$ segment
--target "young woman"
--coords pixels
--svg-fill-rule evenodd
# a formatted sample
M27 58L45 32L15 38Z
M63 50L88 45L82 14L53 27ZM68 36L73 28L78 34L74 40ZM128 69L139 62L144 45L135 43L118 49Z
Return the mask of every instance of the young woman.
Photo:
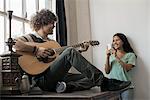
M133 81L131 80L130 69L131 71L134 66L135 68L136 56L135 54L134 51L130 45L130 43L129 43L127 38L124 34L120 33L117 33L113 36L112 47L113 48L109 49L107 48L106 52L107 56L106 59L105 70L108 75L109 78L115 79L123 81ZM129 89L129 90L122 93L122 99L125 100L132 100L131 95L132 97L133 89Z

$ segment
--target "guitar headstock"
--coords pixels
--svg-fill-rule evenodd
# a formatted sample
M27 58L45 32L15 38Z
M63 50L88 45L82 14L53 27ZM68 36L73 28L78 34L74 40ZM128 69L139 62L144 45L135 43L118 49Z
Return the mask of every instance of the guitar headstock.
M101 44L98 42L100 41L91 41L93 40L89 41L90 45L93 46Z

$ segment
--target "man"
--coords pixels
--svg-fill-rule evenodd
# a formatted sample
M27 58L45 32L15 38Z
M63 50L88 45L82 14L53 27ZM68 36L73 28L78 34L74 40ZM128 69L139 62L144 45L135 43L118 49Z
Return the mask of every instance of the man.
M109 79L105 77L104 76L102 72L84 58L84 57L79 53L87 50L89 46L89 44L85 42L86 43L83 43L81 47L80 52L71 47L64 49L55 60L55 56L56 52L53 48L49 48L39 47L36 45L30 45L27 43L32 42L44 43L48 41L55 41L48 38L48 35L53 34L53 29L57 20L57 17L50 11L46 9L43 9L31 18L30 23L31 26L35 33L20 37L16 40L15 49L18 51L24 52L31 53L39 59L39 61L43 61L45 63L49 62L49 58L54 58L54 60L45 71L37 75L33 76L36 83L42 90L49 91L55 91L60 93L63 92L68 92L78 90L82 90L89 89L94 86L100 86L102 91L112 91L119 90L125 88L130 85L130 82L121 81L113 79ZM68 72L71 67L72 66L78 70L82 74L69 74Z

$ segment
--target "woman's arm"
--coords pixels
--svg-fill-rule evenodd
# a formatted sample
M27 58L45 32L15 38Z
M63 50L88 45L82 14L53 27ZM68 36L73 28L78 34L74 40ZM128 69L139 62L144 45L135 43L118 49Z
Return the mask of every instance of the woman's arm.
M134 66L135 65L129 64L128 64L122 61L122 60L117 57L119 56L115 56L117 61L121 64L123 68L127 71L131 70Z
M107 56L106 57L105 70L106 74L109 74L112 68L112 67L109 62L110 54L111 56L110 50L107 49L106 54Z

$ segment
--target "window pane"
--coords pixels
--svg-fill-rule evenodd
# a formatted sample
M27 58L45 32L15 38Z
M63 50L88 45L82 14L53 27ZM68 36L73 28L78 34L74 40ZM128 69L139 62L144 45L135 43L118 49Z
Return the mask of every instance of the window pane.
M35 0L26 0L26 5L27 15L27 19L31 19L30 18L36 11L36 9Z
M11 34L12 38L15 38L21 36L23 33L23 26L22 22L16 20L12 20L11 27ZM6 41L9 37L9 31L10 33L9 27L9 23L7 19L7 25L6 32L7 30L6 34L7 32L7 36L6 39L7 37Z
M4 8L3 3L4 5L4 0L0 0L0 11L3 11L3 6Z
M39 10L46 8L45 7L45 0L39 0Z
M32 29L31 29L29 24L27 23L25 23L25 34L27 34L32 33Z
M20 16L21 18L22 14L22 0L7 0L6 5L6 11L11 10L13 11L13 15Z
M4 51L4 43L5 45L4 40L4 17L0 16L0 30L1 28L0 33L0 38L1 36L0 41L0 49L1 47L0 52L1 55Z

